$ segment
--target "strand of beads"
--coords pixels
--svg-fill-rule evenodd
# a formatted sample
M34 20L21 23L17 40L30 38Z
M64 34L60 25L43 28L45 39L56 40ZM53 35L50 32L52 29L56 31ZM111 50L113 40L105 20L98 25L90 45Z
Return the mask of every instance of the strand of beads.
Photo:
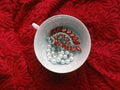
M81 49L79 45L80 44L79 37L70 30L66 28L62 27L58 27L52 30L51 31L49 37L47 38L48 42L47 51L47 57L49 61L53 64L61 64L63 65L68 64L73 61L73 54L75 54L77 52L81 52Z
M63 65L68 64L73 61L73 53L70 52L66 50L61 47L57 47L53 45L50 45L50 43L47 47L47 55L48 61L49 61L53 64L62 64Z

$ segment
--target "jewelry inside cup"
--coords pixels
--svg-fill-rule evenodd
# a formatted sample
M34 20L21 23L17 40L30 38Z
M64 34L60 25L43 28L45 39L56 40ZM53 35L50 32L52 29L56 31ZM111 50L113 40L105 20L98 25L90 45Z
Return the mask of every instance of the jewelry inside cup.
M54 16L49 18L41 24L36 33L34 41L34 47L35 53L38 59L43 66L49 70L53 72L60 73L66 73L71 72L79 68L86 60L90 52L91 46L91 41L89 33L86 27L81 21L74 17L67 15L56 15ZM73 58L75 60L69 64L65 65L57 64L55 65L50 62L49 61L47 57L47 52L46 54L47 49L49 42L48 44L47 38L49 37L51 30L52 30L58 27L62 27L61 26L66 28L70 30L78 36L80 41L80 46L82 50L80 53L76 53Z

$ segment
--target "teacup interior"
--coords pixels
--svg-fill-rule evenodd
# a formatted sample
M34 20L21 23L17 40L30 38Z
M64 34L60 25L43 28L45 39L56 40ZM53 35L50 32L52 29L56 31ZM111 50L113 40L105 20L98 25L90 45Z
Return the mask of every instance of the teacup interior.
M82 22L75 18L70 16L65 15L61 16L59 15L57 16L53 16L53 17L46 20L40 27L35 36L34 46L36 55L38 59L44 67L46 67L48 70L59 73L65 73L73 71L81 66L86 60L89 54L91 46L91 42L89 33L87 29ZM61 27L60 26L66 27L70 29L72 31L79 36L80 40L80 46L82 50L80 53L75 54L74 59L74 61L67 65L54 65L48 61L46 54L47 44L48 46L47 37L48 37L51 30L57 27Z

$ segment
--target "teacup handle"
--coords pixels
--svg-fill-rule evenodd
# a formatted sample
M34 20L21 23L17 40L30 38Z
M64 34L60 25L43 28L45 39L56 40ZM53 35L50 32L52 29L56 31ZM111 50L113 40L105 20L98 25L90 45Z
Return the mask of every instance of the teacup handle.
M33 29L34 27L37 31L39 29L39 25L35 24L37 23L32 23Z

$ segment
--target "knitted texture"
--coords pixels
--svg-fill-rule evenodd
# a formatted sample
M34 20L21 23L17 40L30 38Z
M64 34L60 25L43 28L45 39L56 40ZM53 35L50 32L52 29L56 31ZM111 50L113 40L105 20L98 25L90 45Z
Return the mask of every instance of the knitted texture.
M0 90L57 90L112 90L120 90L120 0L0 0ZM87 27L90 33L92 41L92 47L91 52L87 60L82 67L75 71L71 73L67 74L56 74L49 71L42 66L37 59L35 55L33 45L35 32L37 31L30 25L34 22L40 25L43 21L50 17L54 15L58 15L59 14L64 14L71 15L81 20Z

